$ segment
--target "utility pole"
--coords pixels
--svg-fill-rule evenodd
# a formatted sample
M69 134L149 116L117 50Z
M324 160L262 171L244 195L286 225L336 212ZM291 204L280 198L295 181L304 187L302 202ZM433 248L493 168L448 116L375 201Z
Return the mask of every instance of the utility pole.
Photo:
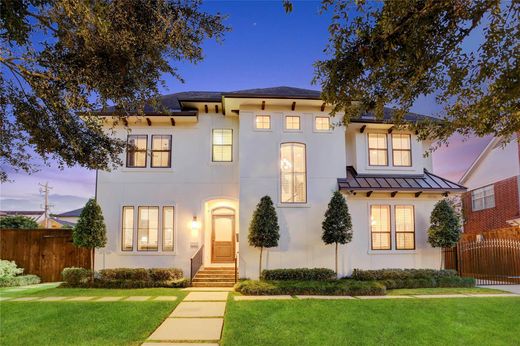
M49 190L53 188L48 186L48 182L44 184L39 183L40 189L40 193L44 193L44 220L45 228L50 228L49 219L49 215L50 207L53 206L49 204L48 199Z

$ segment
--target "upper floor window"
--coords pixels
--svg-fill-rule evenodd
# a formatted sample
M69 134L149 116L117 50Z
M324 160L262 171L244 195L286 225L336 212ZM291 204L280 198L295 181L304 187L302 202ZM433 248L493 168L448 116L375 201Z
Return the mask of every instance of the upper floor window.
M330 123L330 119L329 117L325 117L321 116L319 117L315 117L315 130L318 131L330 131L331 129Z
M280 199L282 203L306 203L307 197L306 192L306 149L305 144L297 143L283 143L281 146L281 173L280 177L281 195Z
M255 119L255 128L258 129L270 129L271 127L271 123L270 116L268 115L257 115Z
M368 133L369 166L388 166L388 156L387 135L383 133Z
M471 192L472 204L472 210L475 211L491 208L495 207L494 188L492 184L478 189L476 189Z
M232 129L213 129L212 136L212 162L232 162L233 140L233 133Z
M164 167L168 168L171 167L171 135L152 135L152 150L151 167L155 168Z
M159 207L138 207L138 218L137 247L138 251L157 251L158 249L159 218Z
M147 164L147 135L129 135L127 142L127 167L138 168L145 168Z
M370 205L371 231L371 248L374 250L391 250L391 234L390 211L390 205Z
M396 248L398 250L411 250L415 249L415 233L414 210L414 206L397 205L395 208L395 226Z
M411 157L411 136L408 134L392 134L392 148L393 166L412 166Z
M285 119L285 129L288 130L299 130L301 129L300 120L300 116L286 116Z

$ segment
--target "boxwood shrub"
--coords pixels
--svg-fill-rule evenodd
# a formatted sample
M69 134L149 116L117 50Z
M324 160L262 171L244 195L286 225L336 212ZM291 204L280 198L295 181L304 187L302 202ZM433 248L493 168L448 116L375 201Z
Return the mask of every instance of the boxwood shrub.
M453 270L418 269L390 269L366 270L354 269L352 276L353 279L362 281L383 280L396 280L419 279L436 279L446 277L454 277L458 276L457 272Z
M85 284L90 280L91 274L91 270L83 268L73 267L64 268L62 272L62 277L64 282L71 286L79 286Z
M0 280L0 287L4 287L21 286L37 284L41 282L40 278L38 276L34 275L19 275L21 276L7 277L1 277Z
M235 286L235 290L245 295L337 295L384 295L386 291L384 285L374 281L335 280L333 281L269 281L246 280L238 282Z
M296 268L294 269L285 269L263 270L261 277L262 280L268 280L281 281L292 280L325 281L332 280L336 279L336 275L334 271L330 269L326 268Z

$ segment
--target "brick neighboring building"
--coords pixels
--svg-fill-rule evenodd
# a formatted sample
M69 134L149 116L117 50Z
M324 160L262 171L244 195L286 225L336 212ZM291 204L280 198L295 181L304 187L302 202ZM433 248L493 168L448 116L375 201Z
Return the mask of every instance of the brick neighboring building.
M505 146L501 138L494 138L477 158L461 179L460 183L468 188L468 191L461 196L464 216L464 233L479 233L483 231L507 227L514 225L520 225L520 145L518 134Z

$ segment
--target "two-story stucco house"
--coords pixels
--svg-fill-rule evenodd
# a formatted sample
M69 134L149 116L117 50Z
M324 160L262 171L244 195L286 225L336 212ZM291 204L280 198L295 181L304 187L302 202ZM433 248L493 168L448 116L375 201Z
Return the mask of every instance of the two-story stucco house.
M124 157L125 166L110 172L99 172L97 182L97 199L102 208L108 229L108 245L97 252L97 268L130 267L181 267L187 275L191 270L190 261L194 255L204 268L234 267L238 257L239 277L258 278L259 250L248 245L247 234L253 211L262 196L269 195L274 201L279 221L281 235L278 247L269 249L265 258L264 268L334 267L334 247L323 245L321 223L333 191L340 189L346 197L353 220L353 241L341 249L339 275L349 275L354 268L439 268L440 251L427 245L427 230L433 205L446 194L464 192L464 187L432 174L432 159L423 155L431 143L418 141L414 132L395 130L389 122L390 112L382 122L369 115L354 121L347 127L333 125L342 121L340 116L329 118L329 109L323 102L318 91L284 87L230 92L187 92L164 96L161 103L171 111L166 114L150 110L144 116L127 118L128 132L125 126L116 126L115 135L133 144ZM408 114L408 121L420 120L420 115ZM107 124L112 125L112 115L104 114Z

